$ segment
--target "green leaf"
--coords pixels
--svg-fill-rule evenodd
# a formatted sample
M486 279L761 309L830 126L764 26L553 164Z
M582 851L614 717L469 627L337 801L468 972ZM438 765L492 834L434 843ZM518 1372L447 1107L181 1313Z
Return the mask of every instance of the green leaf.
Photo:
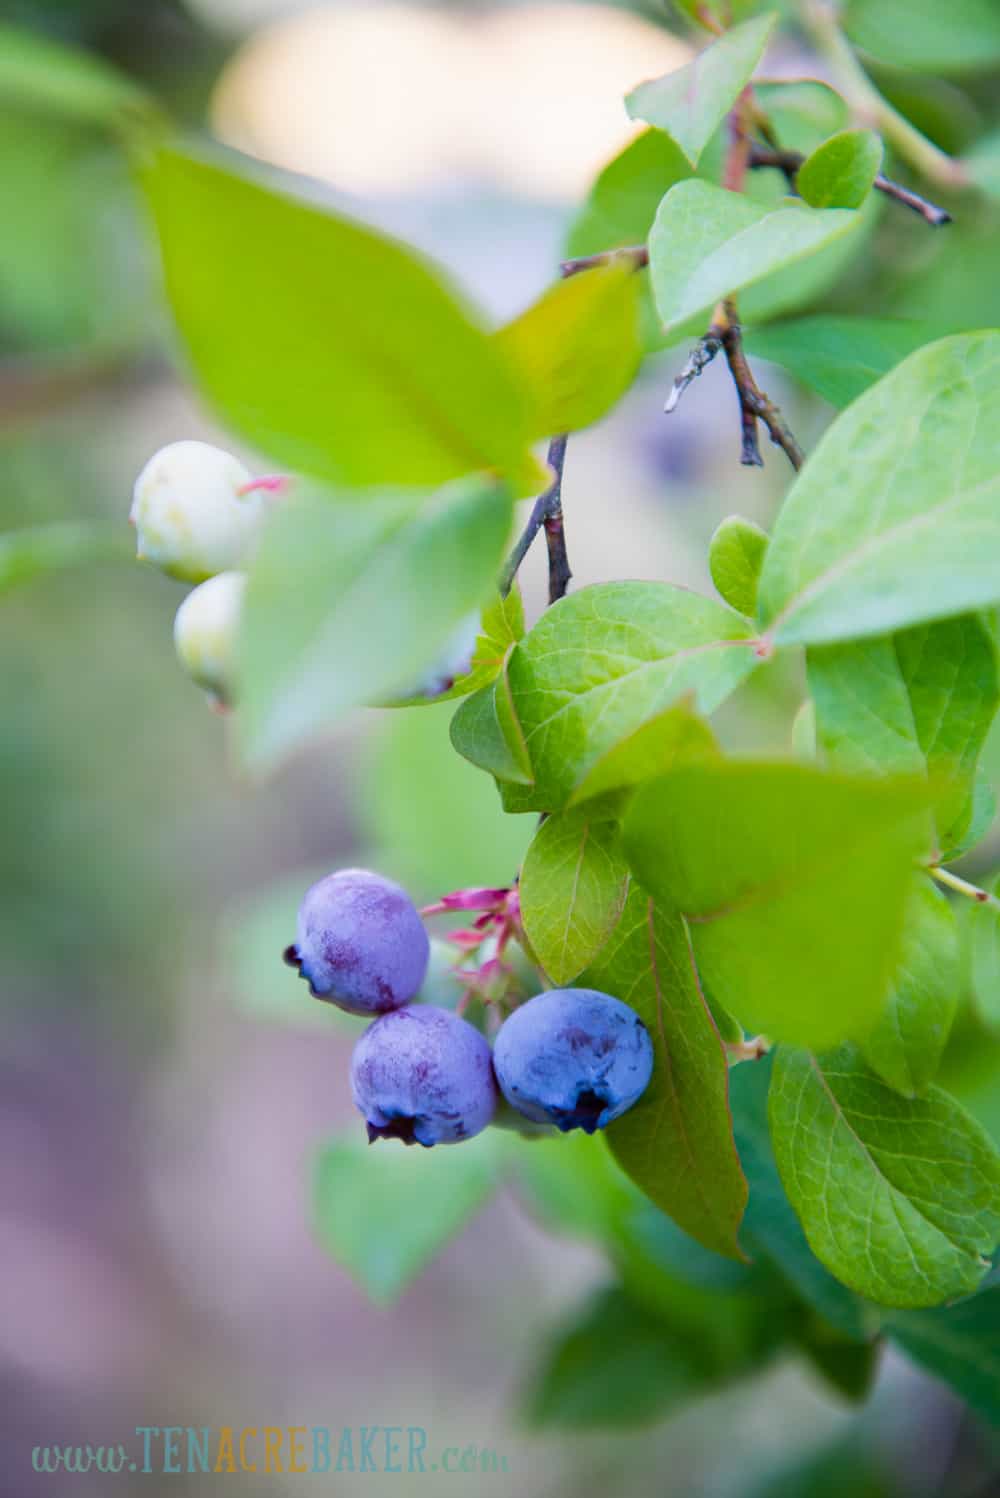
M121 127L158 113L156 102L127 76L93 53L66 46L21 28L0 23L0 98L6 106L36 110L86 125Z
M459 621L479 605L494 583L511 524L510 492L482 477L456 482L431 497L385 497L351 503L326 495L306 494L277 509L264 535L247 587L241 638L241 726L244 751L251 763L267 764L333 723L349 709L407 688L438 655Z
M946 8L937 0L848 0L844 18L845 30L856 45L892 66L937 74L982 71L1000 60L1000 13L992 0L950 0Z
M320 1151L313 1176L313 1223L321 1244L364 1288L373 1300L383 1305L394 1301L490 1196L497 1183L497 1153L489 1131L463 1143L460 1148L408 1149L391 1141L368 1146L361 1124L334 1139Z
M877 1341L861 1342L843 1336L816 1317L807 1317L797 1330L796 1343L826 1384L849 1401L856 1403L864 1402L870 1392L877 1372L881 1347Z
M23 528L0 534L0 596L17 587L73 567L109 560L126 560L132 550L120 528L81 522L55 522L50 524Z
M662 729L666 743L659 764L665 763L670 745L676 745L680 720L665 719L665 710L690 693L699 712L711 712L755 668L756 660L747 622L717 602L665 583L617 582L584 588L549 608L511 655L508 674L514 711L521 726L538 790L550 809L558 809L585 786L588 794L630 782L629 753L602 770L599 779L588 781L610 753L658 719L658 726L640 737L635 752L645 773ZM688 747L688 732L680 733Z
M694 1339L652 1316L648 1307L617 1287L598 1292L560 1330L544 1351L544 1360L528 1388L524 1410L532 1426L591 1430L596 1426L633 1426L660 1417L681 1401L703 1391L711 1382L711 1373L702 1365Z
M528 310L494 336L509 364L516 369L531 402L534 437L577 430L598 420L617 402L634 380L642 355L639 322L639 280L631 264L613 264L574 275L556 285Z
M935 1077L957 1008L961 979L959 940L953 907L924 874L916 877L905 915L901 952L886 1005L860 1046L866 1061L895 1091L909 1097L923 1093Z
M770 637L780 644L814 644L881 634L925 620L946 617L996 602L1000 595L1000 424L993 419L1000 396L1000 333L986 331L946 338L916 351L845 411L824 434L787 496L776 523L761 578L758 614Z
M160 239L168 295L190 362L206 396L229 423L252 443L289 467L350 485L434 485L476 470L495 470L530 490L544 487L544 474L526 451L536 421L496 343L476 324L436 271L409 249L343 217L240 174L240 169L172 150L161 150L143 177Z
M809 685L816 707L818 740L830 765L843 770L923 775L932 789L940 852L947 858L959 844L971 820L977 762L1000 700L1000 679L995 649L987 626L980 617L969 615L918 626L892 636L813 648L807 655Z
M452 744L458 753L480 768L484 769L502 781L533 788L533 774L521 727L512 706L508 674L509 652L496 681L467 699L460 707L452 721L450 734Z
M677 143L692 166L696 166L702 151L741 93L761 59L776 21L773 13L728 29L688 64L658 79L642 83L626 97L626 107L630 118L640 120L663 131Z
M620 922L596 962L580 980L582 984L614 995L639 1012L654 1042L655 1062L652 1082L637 1104L608 1128L606 1138L617 1161L649 1198L698 1242L729 1257L740 1258L736 1236L748 1192L734 1144L728 1102L728 1070L726 1056L706 999L699 988L683 923L675 914L657 909L644 892L632 886Z
M860 1343L875 1335L879 1315L830 1274L814 1254L784 1190L775 1160L767 1119L767 1100L774 1059L772 1054L759 1060L737 1064L730 1069L729 1085L736 1143L749 1186L749 1198L739 1239L753 1258L763 1255L775 1265L800 1298L843 1336Z
M849 111L843 97L829 85L816 79L755 80L754 92L757 102L769 120L777 138L785 148L809 155L829 137L845 128L849 120Z
M466 657L474 622L470 619L461 621L455 639L449 642L437 667L430 672L426 686L419 693L389 700L379 705L395 707L430 706L467 696L494 682L502 669L510 649L525 633L523 605L517 582L505 598L498 593L481 611L479 626L470 654ZM468 660L468 669L453 676L455 658Z
M712 309L720 298L728 296L812 255L854 229L861 222L858 213L844 209L812 209L794 199L774 209L707 183L693 180L679 183L664 196L649 237L650 273L658 311L665 331Z
M933 1087L920 1099L903 1098L866 1070L851 1046L822 1057L782 1048L775 1060L769 1107L772 1136L780 1175L816 1255L839 1279L857 1291L885 1305L905 1308L929 1306L975 1289L988 1265L984 1255L992 1251L1000 1234L1000 1158L985 1132L947 1095Z
M744 344L751 353L781 366L794 378L838 408L847 406L909 354L938 336L928 324L862 317L817 315L745 330Z
M689 922L694 955L705 987L748 1029L762 1030L773 1038L825 1046L869 1028L883 1004L898 952L914 860L926 842L926 816L919 786L843 777L804 764L715 761L679 767L637 791L624 821L624 850L637 877L657 900L682 912Z
M639 135L611 160L598 176L568 235L565 248L567 257L585 256L607 250L645 243L659 204L667 188L692 176L692 169L677 145L659 130L648 130Z
M993 904L970 901L962 905L959 928L969 985L975 1006L982 1020L993 1029L1000 1029L1000 911ZM980 883L989 894L996 895L1000 886L1000 874L995 874Z
M887 1320L887 1333L912 1358L930 1372L950 1385L975 1410L995 1426L1000 1426L1000 1285L951 1306L930 1310L905 1312L894 1315Z
M984 193L993 198L1000 198L1000 131L985 137L977 143L968 154L963 163L971 179Z
M519 883L521 915L531 947L549 978L559 987L576 977L604 946L622 912L628 886L628 867L618 848L618 828L615 822L598 820L587 809L551 815L540 826L526 854Z
M871 130L852 129L838 132L813 151L802 164L797 173L796 186L803 199L814 208L858 208L865 200L882 165L883 149L880 137Z
M723 600L743 615L752 617L755 613L758 581L769 541L767 533L753 521L734 515L723 520L712 536L709 549L709 567L713 583Z

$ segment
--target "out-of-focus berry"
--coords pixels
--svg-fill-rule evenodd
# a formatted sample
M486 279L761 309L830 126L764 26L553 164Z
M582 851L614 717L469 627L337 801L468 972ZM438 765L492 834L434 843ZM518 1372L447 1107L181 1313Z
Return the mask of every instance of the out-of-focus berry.
M177 655L186 672L222 708L233 702L235 683L235 663L246 575L239 572L223 572L209 579L191 591L179 607L174 621L174 639Z
M256 486L249 471L233 454L201 441L185 440L165 446L148 461L136 481L130 518L136 529L138 558L150 561L175 578L196 583L245 565L256 543L269 503L267 492Z

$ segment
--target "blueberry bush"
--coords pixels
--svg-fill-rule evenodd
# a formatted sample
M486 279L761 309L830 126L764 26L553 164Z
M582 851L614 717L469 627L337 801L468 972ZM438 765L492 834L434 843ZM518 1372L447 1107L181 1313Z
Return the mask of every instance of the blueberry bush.
M451 699L451 750L492 780L505 813L535 828L510 882L448 890L421 913L398 885L364 870L333 871L302 896L299 922L267 956L278 982L282 945L315 996L363 1018L348 1084L364 1121L324 1147L313 1177L311 1210L321 1241L382 1301L394 1297L502 1182L513 1181L547 1226L601 1244L616 1278L552 1344L531 1396L536 1417L559 1424L642 1421L795 1350L847 1398L863 1399L887 1342L951 1385L978 1414L1000 1424L1000 1166L995 1111L958 1096L1000 1033L1000 894L977 858L996 809L980 757L1000 699L1000 330L990 327L995 269L980 249L979 303L947 310L941 275L922 282L927 315L884 316L863 296L875 234L972 237L1000 189L1000 145L978 77L1000 64L1000 14L991 0L950 7L885 0L807 0L770 9L746 0L680 0L697 51L689 64L636 86L624 101L639 133L599 175L573 221L559 274L512 323L492 328L423 254L327 207L308 186L176 129L156 102L96 58L10 32L10 80L48 111L107 130L122 144L145 208L184 367L221 423L264 457L259 475L205 444L181 442L154 456L137 480L132 511L140 556L190 585L175 625L180 663L231 717L240 764L262 775L362 706L412 715ZM573 433L600 420L656 358L667 410L699 399L698 375L714 359L729 368L734 402L714 417L735 464L761 465L763 437L790 481L769 533L737 514L717 527L707 560L717 597L654 580L571 587ZM777 674L799 697L766 754L724 753L711 719L735 693L768 693ZM2 585L83 559L102 543L82 526L13 531L0 540ZM828 403L830 423L807 452L765 387L761 359ZM761 63L778 27L808 46L822 79L769 79ZM528 628L517 576L529 547L548 549L548 605ZM978 125L950 141L935 114L942 97L965 97ZM623 1368L614 1398L594 1369ZM893 84L894 64L926 87Z

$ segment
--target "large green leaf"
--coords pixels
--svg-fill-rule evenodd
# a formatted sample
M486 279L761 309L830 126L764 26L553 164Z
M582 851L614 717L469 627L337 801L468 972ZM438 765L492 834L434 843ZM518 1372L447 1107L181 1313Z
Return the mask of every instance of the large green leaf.
M769 14L730 28L686 65L658 79L642 83L626 97L626 107L631 118L641 120L665 132L677 143L692 166L696 166L702 151L748 82L763 54L776 20L775 15Z
M774 1055L731 1067L729 1085L736 1143L749 1187L749 1197L739 1240L754 1259L762 1255L771 1261L797 1293L832 1328L845 1337L861 1343L872 1337L878 1329L878 1314L837 1279L816 1258L781 1183L771 1141L767 1115L767 1102Z
M817 315L746 329L743 339L750 352L781 366L796 379L839 409L848 405L908 355L938 335L924 323L837 315Z
M914 627L891 636L813 648L808 653L809 687L815 702L818 739L829 763L844 770L924 775L933 790L940 854L946 856L959 846L971 820L977 763L1000 699L1000 679L995 648L986 622L974 614Z
M348 502L321 493L290 500L273 515L252 570L245 600L241 645L241 723L244 751L250 761L266 764L331 724L347 710L408 688L434 661L458 623L487 597L499 567L511 523L510 492L483 477L458 481L431 497L391 496Z
M898 1313L887 1319L887 1331L906 1353L930 1372L948 1383L975 1410L996 1426L1000 1426L1000 1284L954 1305L930 1310Z
M709 313L718 300L816 253L860 225L859 213L845 209L812 209L794 199L773 208L707 183L693 180L679 183L664 196L649 237L650 271L659 316L666 331L701 313Z
M820 145L803 162L796 175L796 187L802 198L814 208L858 208L865 200L881 167L883 154L882 141L873 131L861 129L839 131Z
M926 71L937 74L987 69L1000 59L1000 11L993 0L950 0L946 7L937 0L848 0L845 10L845 28L855 44L891 66Z
M633 886L618 925L597 960L581 978L581 984L613 994L639 1012L653 1040L655 1056L654 1076L641 1100L606 1131L614 1158L654 1203L700 1243L730 1257L739 1257L736 1237L748 1193L734 1143L728 1101L728 1068L722 1042L695 973L683 922L675 914L657 909L645 893Z
M560 986L575 978L603 947L622 912L628 885L628 868L618 846L618 828L616 822L600 819L586 809L550 815L538 829L526 855L519 882L521 915L530 944L543 969L555 985Z
M949 337L918 350L846 410L823 436L790 490L774 528L760 584L759 616L769 635L779 643L821 643L885 633L919 622L960 613L1000 600L1000 423L995 419L1000 397L1000 333L987 331Z
M907 1097L922 1093L936 1074L953 1021L960 992L961 973L958 935L953 907L924 874L916 876L906 912L900 958L897 963L887 1004L860 1046L867 1062L893 1088Z
M81 49L67 47L40 35L15 26L0 24L0 98L6 107L26 108L65 118L82 125L121 127L158 113L155 103L136 83L99 56Z
M313 1220L317 1237L333 1258L360 1282L373 1300L384 1304L394 1300L483 1204L497 1184L498 1153L489 1131L455 1148L409 1149L390 1141L368 1146L360 1121L356 1128L333 1139L318 1155L313 1180Z
M550 608L511 654L508 675L514 711L522 729L538 792L550 810L561 807L613 751L656 719L666 738L659 760L664 765L677 737L677 721L664 719L665 710L690 693L699 712L711 712L753 669L756 663L748 622L719 603L665 583L621 582L586 587ZM612 769L597 782L601 791L632 782ZM651 741L644 735L636 750L648 775Z
M642 356L639 322L639 284L633 264L613 264L574 275L551 288L534 305L494 336L531 398L533 435L539 437L576 430L597 420L619 400L634 378Z
M905 1099L868 1072L851 1046L823 1057L782 1048L775 1061L770 1098L770 1124L780 1175L816 1255L835 1275L859 1293L885 1305L905 1308L929 1306L973 1290L982 1278L1000 1233L1000 1158L985 1132L947 1095L932 1087L923 1098Z
M761 1029L774 1038L818 1045L829 1045L869 1028L883 1004L898 953L913 861L927 842L923 792L913 785L843 777L807 765L715 761L679 767L637 791L624 822L625 852L639 880L660 901L686 915L699 972L708 991L747 1028Z
M526 449L537 422L500 349L474 321L435 270L407 248L351 221L248 176L245 163L210 161L176 150L161 150L143 175L158 231L169 299L190 360L204 392L225 419L257 447L291 468L352 485L433 485L475 470L494 470L540 489L545 477Z

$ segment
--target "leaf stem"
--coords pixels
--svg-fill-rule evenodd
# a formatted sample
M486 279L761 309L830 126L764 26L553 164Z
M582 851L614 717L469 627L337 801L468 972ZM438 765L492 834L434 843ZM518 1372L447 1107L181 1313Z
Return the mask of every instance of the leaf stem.
M1000 910L1000 898L960 877L940 865L928 866L928 873L942 885L978 903Z
M878 130L902 158L929 180L945 188L958 188L969 184L964 166L933 143L885 99L864 70L838 24L838 7L830 0L800 0L799 9L800 19L816 50L827 63L835 84L856 116L863 122Z

